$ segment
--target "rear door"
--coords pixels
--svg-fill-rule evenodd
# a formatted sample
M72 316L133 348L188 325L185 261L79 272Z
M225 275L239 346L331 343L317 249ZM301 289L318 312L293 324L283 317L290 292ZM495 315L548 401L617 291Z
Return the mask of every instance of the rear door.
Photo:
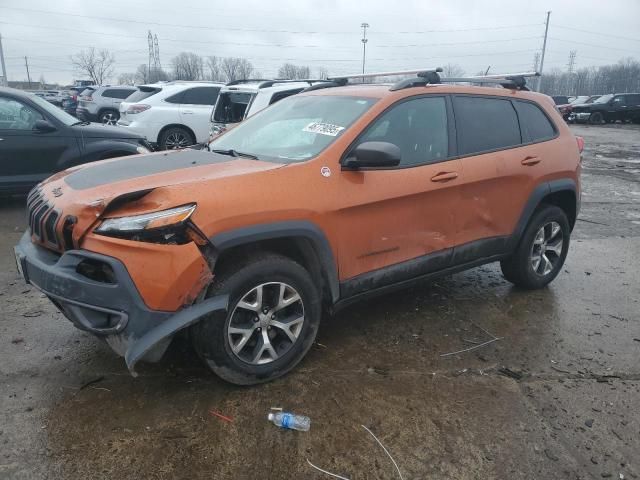
M629 120L635 123L640 123L640 94L626 94L627 100L628 109L627 114L625 120Z
M196 134L196 142L206 142L209 132L209 120L213 107L217 100L220 87L216 86L200 86L187 89L183 94L180 106L180 113L182 123L190 128Z
M364 290L418 276L448 266L455 238L455 216L458 210L461 180L460 160L452 159L453 152L450 147L451 125L448 121L448 102L446 96L430 96L412 97L395 104L378 117L352 145L350 151L361 143L374 141L391 143L401 148L401 162L399 166L385 169L362 169L355 171L342 171L340 175L344 208L338 213L340 277L346 280L343 295L349 296Z
M461 264L502 253L506 247L509 235L513 232L526 203L546 163L553 162L554 149L548 141L556 136L555 129L547 117L538 106L531 102L515 101L502 97L455 95L453 99L457 137L458 153L461 157L464 184L462 188L462 204L457 215L457 246L454 252L453 264ZM525 127L521 133L519 117Z
M626 95L616 95L612 100L609 107L608 112L607 120L619 121L623 121L626 119L629 109Z

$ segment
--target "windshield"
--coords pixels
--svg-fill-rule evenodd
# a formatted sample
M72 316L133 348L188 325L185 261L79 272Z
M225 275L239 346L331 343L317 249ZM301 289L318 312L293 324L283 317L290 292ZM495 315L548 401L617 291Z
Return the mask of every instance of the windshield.
M275 161L281 163L301 162L314 157L339 137L348 127L377 101L369 98L321 95L323 96L293 96L279 102L256 114L215 140L210 145L210 149L233 150L257 156L261 160Z
M609 95L604 95L599 98L592 103L600 104L607 103L613 98L613 94L607 94Z
M587 96L580 96L571 102L572 105L577 105L586 103L589 99L591 97Z
M240 92L222 92L219 96L211 118L212 122L231 123L237 123L242 121L249 104L256 93Z
M36 95L32 95L31 100L43 110L61 122L68 126L73 125L79 121L74 117L40 97Z

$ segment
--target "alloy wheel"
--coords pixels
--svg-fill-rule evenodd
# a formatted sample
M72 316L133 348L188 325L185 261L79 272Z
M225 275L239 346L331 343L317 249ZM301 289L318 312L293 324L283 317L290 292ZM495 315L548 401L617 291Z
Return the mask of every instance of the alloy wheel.
M273 362L289 351L296 342L303 328L305 320L304 304L300 295L294 288L287 284L280 282L270 282L256 286L242 296L233 309L227 330L227 335L230 348L234 355L244 362L254 365L263 365Z
M106 125L116 125L118 119L114 113L106 113L102 115L102 123Z
M168 135L166 139L165 144L166 149L173 149L186 148L190 144L189 140L185 134L181 132L174 132Z
M563 244L563 234L560 225L556 222L549 222L540 228L536 234L531 248L530 257L530 262L534 272L540 276L545 276L549 274L554 270L561 260Z

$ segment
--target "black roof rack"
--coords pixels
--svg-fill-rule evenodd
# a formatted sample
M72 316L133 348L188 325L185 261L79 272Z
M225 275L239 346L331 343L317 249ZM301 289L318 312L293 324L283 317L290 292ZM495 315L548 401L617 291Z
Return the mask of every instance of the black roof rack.
M237 85L245 83L257 82L261 82L272 81L269 79L239 79L228 82L224 85L226 86L230 86Z
M418 74L418 78L411 78L403 80L397 83L390 88L391 91L401 90L401 89L419 86L423 86L428 84L451 83L495 84L501 85L506 88L511 88L525 91L529 90L526 85L526 77L532 77L539 76L539 72L530 72L511 74L501 74L466 77L449 77L441 78L437 72L424 72L424 74Z

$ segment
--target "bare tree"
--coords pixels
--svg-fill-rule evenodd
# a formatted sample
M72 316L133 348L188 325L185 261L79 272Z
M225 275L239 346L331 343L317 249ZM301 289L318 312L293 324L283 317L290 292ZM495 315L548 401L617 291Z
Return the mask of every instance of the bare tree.
M220 67L221 73L225 81L229 82L231 81L250 78L254 70L253 65L246 58L226 57L220 63Z
M207 76L209 80L214 81L224 81L224 76L222 72L221 66L221 62L219 61L218 57L214 56L208 56L206 62L208 70L208 74Z
M316 78L324 80L328 78L329 76L329 74L327 68L323 67L319 67L317 71L318 71L318 77Z
M137 77L136 73L123 73L118 76L118 83L121 85L134 85L138 82L136 81Z
M443 68L443 77L447 77L452 78L457 77L461 77L465 75L465 71L460 65L448 63Z
M71 56L71 62L79 73L86 74L97 85L103 84L113 73L113 66L115 62L115 58L113 54L106 49L102 49L98 51L93 47L81 51L77 54Z
M203 79L204 73L204 63L202 57L192 52L182 52L173 58L172 62L174 69L174 78L177 80L196 80Z
M311 75L309 66L298 66L289 63L285 63L279 68L278 73L278 78L291 79L308 79Z

